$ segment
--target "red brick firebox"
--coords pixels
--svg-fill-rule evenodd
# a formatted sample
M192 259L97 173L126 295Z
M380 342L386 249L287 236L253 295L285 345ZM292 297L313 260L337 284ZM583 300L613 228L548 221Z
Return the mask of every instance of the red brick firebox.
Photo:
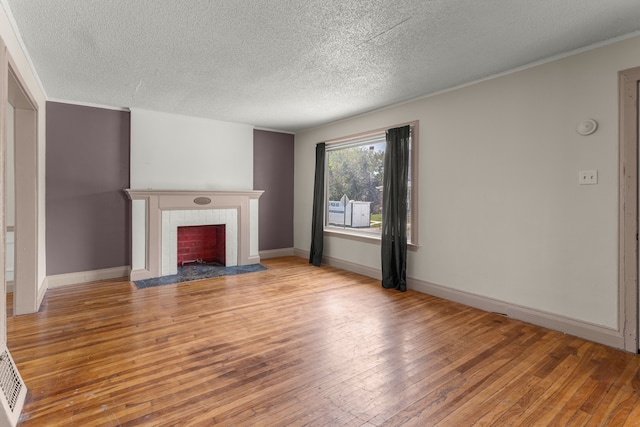
M201 226L190 226L178 227L177 232L177 263L179 267L184 262L196 260L201 260L206 263L218 263L225 266L225 225L203 225Z

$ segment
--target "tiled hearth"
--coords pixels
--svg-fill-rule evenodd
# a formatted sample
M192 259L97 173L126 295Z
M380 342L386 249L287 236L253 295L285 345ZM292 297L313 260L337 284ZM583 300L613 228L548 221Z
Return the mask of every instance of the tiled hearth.
M132 201L132 267L130 279L135 281L175 274L177 270L177 228L183 226L208 225L225 225L225 256L226 266L259 264L260 260L258 249L258 200L263 191L184 191L162 190L125 190Z

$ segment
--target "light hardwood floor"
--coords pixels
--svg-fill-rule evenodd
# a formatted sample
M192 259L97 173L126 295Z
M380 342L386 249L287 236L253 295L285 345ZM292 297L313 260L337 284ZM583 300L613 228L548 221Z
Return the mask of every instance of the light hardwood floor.
M139 290L127 280L105 281L48 290L40 313L8 318L8 344L29 390L21 421L21 426L193 426L224 425L291 426L302 425L363 426L430 425L453 426L640 425L640 357L635 355L416 292L401 293L382 289L376 280L327 267L315 268L298 257L263 260L268 271Z

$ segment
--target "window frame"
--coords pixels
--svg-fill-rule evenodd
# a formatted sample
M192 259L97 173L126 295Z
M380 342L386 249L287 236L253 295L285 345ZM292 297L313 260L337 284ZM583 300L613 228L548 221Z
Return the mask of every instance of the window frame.
M409 250L416 250L420 247L419 242L419 232L418 223L419 216L418 209L419 205L418 200L418 163L419 155L418 151L419 143L419 122L418 120L400 124L352 135L345 137L328 141L325 143L328 152L330 146L334 147L342 145L346 146L356 143L360 140L365 140L380 135L384 135L388 129L409 125L411 128L411 152L410 179L411 185L409 189L411 202L409 207L409 212L411 219L411 228L410 237L407 242ZM337 237L357 241L380 244L381 236L369 232L359 231L356 229L333 226L328 223L329 219L328 213L329 207L329 183L328 162L325 162L324 205L323 234L327 236Z

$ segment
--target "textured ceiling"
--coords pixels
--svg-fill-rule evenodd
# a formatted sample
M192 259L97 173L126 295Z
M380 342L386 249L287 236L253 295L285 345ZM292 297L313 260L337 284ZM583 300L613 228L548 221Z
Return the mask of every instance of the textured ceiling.
M296 131L449 88L566 52L640 30L640 2L636 0L275 0L199 0L179 1L155 0L0 0L13 16L49 98L118 107L141 108L250 124L277 130Z

